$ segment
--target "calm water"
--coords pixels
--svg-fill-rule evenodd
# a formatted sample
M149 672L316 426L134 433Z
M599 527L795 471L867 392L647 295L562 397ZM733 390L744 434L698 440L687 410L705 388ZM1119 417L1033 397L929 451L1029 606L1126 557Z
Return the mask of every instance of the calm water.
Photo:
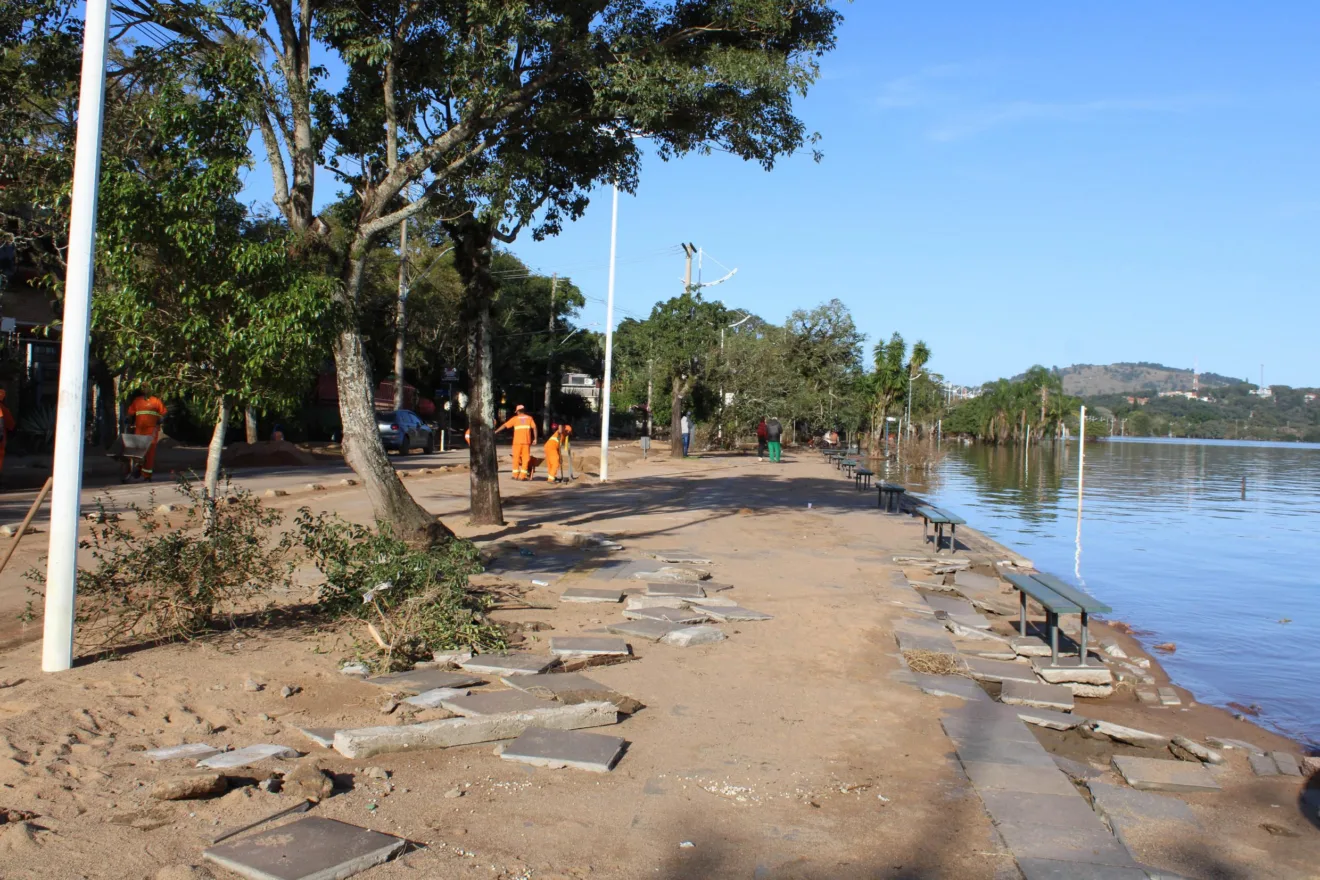
M1174 641L1177 653L1159 658L1175 682L1190 689L1202 703L1260 705L1262 723L1310 743L1320 743L1320 588L1316 554L1320 546L1320 445L1149 440L1088 443L1080 528L1078 513L1077 447L1008 448L949 446L949 455L927 479L925 489L938 504L962 515L969 524L1031 558L1039 566L1083 587L1115 608L1112 616L1136 628L1144 645ZM1246 477L1246 500L1241 495L1241 478Z

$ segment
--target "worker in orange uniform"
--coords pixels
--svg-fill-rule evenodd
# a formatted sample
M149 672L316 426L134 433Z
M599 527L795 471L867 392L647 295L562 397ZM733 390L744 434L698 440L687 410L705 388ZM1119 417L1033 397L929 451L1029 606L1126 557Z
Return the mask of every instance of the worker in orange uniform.
M497 434L507 429L512 431L513 436L512 453L512 474L514 480L530 480L530 472L531 446L537 442L537 430L535 420L525 413L525 407L520 404L515 407L515 415L494 431Z
M0 474L2 474L3 464L8 437L16 428L16 420L12 412L4 402L8 393L4 388L0 388ZM0 486L4 483L1 475L0 476Z
M556 482L561 482L561 446L566 441L565 426L552 424L552 433L544 445L545 457L547 468L547 481Z
M145 388L140 388L134 392L126 413L132 421L135 435L148 435L153 438L141 462L140 475L144 481L152 481L154 473L154 465L160 432L160 427L166 412L165 404Z

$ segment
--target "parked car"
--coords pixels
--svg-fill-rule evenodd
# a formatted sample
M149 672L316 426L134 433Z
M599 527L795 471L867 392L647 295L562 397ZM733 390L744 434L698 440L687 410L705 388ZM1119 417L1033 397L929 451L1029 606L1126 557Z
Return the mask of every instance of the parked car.
M382 441L386 449L397 449L400 455L407 455L412 448L421 447L427 455L436 452L437 439L435 430L423 421L413 412L406 410L377 413L378 430Z

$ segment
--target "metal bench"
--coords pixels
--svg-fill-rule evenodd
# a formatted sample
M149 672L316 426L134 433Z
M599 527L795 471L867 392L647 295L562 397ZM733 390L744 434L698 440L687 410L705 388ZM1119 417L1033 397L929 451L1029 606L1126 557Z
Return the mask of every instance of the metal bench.
M874 472L864 467L858 466L855 471L854 476L857 490L869 489Z
M890 503L893 499L893 512L901 511L902 497L905 492L905 487L884 481L877 483L878 495L878 505L887 513L891 511Z
M1020 614L1019 631L1021 635L1026 636L1027 600L1029 596L1034 599L1044 608L1049 629L1053 665L1058 665L1058 615L1066 613L1076 613L1081 615L1080 665L1087 666L1087 657L1089 630L1089 614L1094 613L1103 613L1111 611L1111 607L1078 589L1047 573L1037 573L1033 575L1006 573L1005 577L1020 593Z
M841 462L841 468L847 478L851 478L854 470L858 464L854 459L845 458Z
M927 505L917 507L915 513L923 519L923 545L927 537L927 526L934 526L935 530L934 540L937 554L943 542L944 534L944 526L950 526L950 536L949 541L951 553L956 553L956 525L965 524L965 520L949 512Z

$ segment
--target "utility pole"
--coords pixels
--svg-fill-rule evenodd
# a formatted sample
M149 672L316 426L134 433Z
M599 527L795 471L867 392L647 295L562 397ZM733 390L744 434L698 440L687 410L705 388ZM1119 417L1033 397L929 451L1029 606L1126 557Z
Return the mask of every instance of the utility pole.
M615 273L617 246L618 196L617 183L613 188L610 256L608 280L605 357L601 407L601 459L599 481L603 483L608 481L608 459L612 372L613 320L615 285Z
M557 273L553 273L552 278L552 286L550 296L550 303L548 327L549 345L548 349L544 396L544 406L542 424L542 436L548 437L550 432L550 418L552 402L552 383L555 342L554 338L555 322L555 305L557 289Z
M694 255L698 252L696 246L691 243L683 243L682 245L685 255L684 292L689 292L692 288L692 265Z

